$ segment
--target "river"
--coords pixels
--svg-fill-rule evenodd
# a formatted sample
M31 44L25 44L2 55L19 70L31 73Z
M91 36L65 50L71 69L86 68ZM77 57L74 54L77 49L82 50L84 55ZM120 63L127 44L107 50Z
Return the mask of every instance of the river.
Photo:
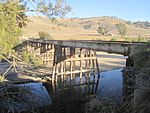
M123 84L123 76L121 70L123 69L117 69L109 71L99 73L100 77L98 80L98 75L95 76L95 84L93 85L89 85L89 84L81 86L81 87L76 88L77 90L80 89L80 90L83 94L86 93L87 94L85 95L90 95L94 94L97 100L101 101L102 100L110 100L118 104L122 102ZM55 94L53 93L52 95L50 88L46 88L44 84L42 83L29 83L25 84L19 84L19 86L28 88L31 90L31 94L30 95L26 95L24 96L26 99L33 100L28 102L31 102L28 104L27 102L27 105L34 105L34 107L41 107L50 106L53 102L53 98ZM24 107L19 109L30 109L31 106L21 106ZM91 76L90 81L93 81L93 76ZM79 77L78 79L77 77L75 81L79 82ZM87 92L87 88L88 89L88 93L85 92ZM83 79L85 79L84 77Z

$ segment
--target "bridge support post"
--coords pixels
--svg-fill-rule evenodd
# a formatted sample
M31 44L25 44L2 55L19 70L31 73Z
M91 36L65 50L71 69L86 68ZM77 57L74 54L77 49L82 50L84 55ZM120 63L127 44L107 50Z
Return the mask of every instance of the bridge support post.
M96 72L99 73L98 61L97 60L96 56L96 52L92 50L83 49L77 48L68 47L60 46L56 45L58 46L55 46L54 57L52 79L52 83L63 82L64 86L63 87L67 86L66 85L66 79L70 81L71 83L70 83L72 86L72 83L76 76L77 76L77 74L80 79L80 84L82 84L83 75L86 79L85 83L86 82L90 82L90 75L92 71L93 73L93 80L95 83L95 76ZM58 85L57 87L59 87Z

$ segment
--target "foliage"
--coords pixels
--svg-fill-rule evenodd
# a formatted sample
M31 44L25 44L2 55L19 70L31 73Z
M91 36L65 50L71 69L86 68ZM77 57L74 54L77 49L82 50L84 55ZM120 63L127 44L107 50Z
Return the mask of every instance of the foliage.
M132 53L132 56L134 60L135 67L142 68L146 67L150 67L150 42L148 42L144 45L141 45L141 46L134 48L137 49L133 52L135 53Z
M91 29L92 26L90 22L89 24L85 25L84 24L84 29L88 30Z
M71 10L70 6L66 4L67 3L63 0L55 0L55 2L42 0L8 0L4 1L1 1L0 4L0 25L0 59L4 58L6 60L8 57L12 59L13 58L15 53L13 49L11 49L19 43L19 38L18 38L21 34L21 27L25 26L26 24L27 18L25 14L25 12L31 11L36 12L40 12L44 14L49 17L62 17ZM46 37L50 38L50 36L46 34L43 34L47 36ZM36 63L38 62L34 62L34 64ZM38 61L37 58L36 61ZM9 61L8 59L7 61ZM29 6L31 7L28 7Z
M31 53L27 51L24 51L22 55L23 60L26 64L28 67L29 64L33 64L35 66L39 66L43 64L41 59L40 59L36 57Z
M35 12L38 13L36 14L41 13L46 16L50 18L63 17L69 12L71 11L71 7L67 4L65 0L21 0L22 3L26 6L33 6L31 7L27 7L26 10L28 12Z
M100 35L104 35L108 33L108 29L101 26L99 26L97 30Z
M122 38L125 40L123 41L134 42L147 42L147 40L139 35L137 38L130 37L126 37Z
M17 3L0 3L0 26L1 24L0 29L0 48L1 54L8 54L9 50L10 52L13 46L14 47L19 41L18 36L20 35L21 31L17 24L17 14L18 8L16 4Z
M27 25L28 20L26 15L24 11L23 13L22 10L25 10L26 7L24 6L26 5L16 4L18 9L17 16L17 23L19 28L21 28Z
M140 42L144 42L145 40L146 39L140 36L142 35L139 35L137 41Z
M132 42L133 38L132 40L128 37L124 37L124 41Z
M121 37L125 36L127 33L127 29L125 25L126 24L120 23L115 25L117 26L116 27L119 33L120 36L121 34Z
M118 40L114 37L115 38L111 38L110 41L116 41Z
M40 39L52 39L52 38L49 33L45 32L39 32L38 34Z
M147 43L134 48L135 50L133 54L132 52L132 56L134 61L134 65L136 70L136 89L134 90L135 96L134 102L135 104L135 113L149 113L150 111L150 107L149 109L150 103L150 76L149 78L150 72L150 67L149 69L150 65L150 42L147 42Z

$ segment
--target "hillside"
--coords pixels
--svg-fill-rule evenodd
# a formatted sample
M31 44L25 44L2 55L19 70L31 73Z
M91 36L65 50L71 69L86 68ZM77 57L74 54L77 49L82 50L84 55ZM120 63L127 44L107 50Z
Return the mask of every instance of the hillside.
M127 29L127 37L129 37L136 38L140 36L145 38L149 38L150 36L150 29L141 27L134 23L129 22L115 17L108 17L104 16L102 17L84 18L76 18L62 19L58 19L54 21L51 21L51 20L44 17L28 17L29 21L26 27L24 28L23 29L23 36L20 38L25 39L26 39L30 37L38 37L38 32L46 32L50 34L52 39L63 39L61 40L68 39L89 39L93 39L98 40L96 39L103 40L110 40L113 38L117 38L117 40L122 40L118 34L117 30L115 26L116 24L123 23L126 25ZM106 27L113 36L98 36L100 35L96 31L99 25Z
M150 29L150 22L146 21L147 22L141 22L140 21L132 23L137 27L148 29Z

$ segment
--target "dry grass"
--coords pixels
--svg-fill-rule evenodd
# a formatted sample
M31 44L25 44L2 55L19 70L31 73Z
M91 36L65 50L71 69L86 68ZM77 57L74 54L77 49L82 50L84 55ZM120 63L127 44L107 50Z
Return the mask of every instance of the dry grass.
M2 75L0 75L0 83L3 82L7 81L6 77Z
M110 102L102 102L96 99L94 99L89 102L85 104L85 109L86 113L116 113L115 110L115 105Z
M8 84L2 83L0 85L0 92L1 90L0 95L0 109L1 113L19 113L22 111L20 110L18 111L19 106L17 106L17 103L21 102L23 106L24 105L26 104L26 100L24 98L23 100L23 95L29 93L31 93L25 88L18 87L12 84Z
M125 23L126 22L120 19L116 19L108 17L91 18L87 19L58 19L56 23L52 23L51 21L46 18L42 17L29 17L30 22L28 24L23 30L23 36L20 38L25 39L26 39L30 37L38 37L38 33L41 32L46 32L50 34L53 39L64 40L110 40L115 38L117 40L123 41L126 39L121 38L118 35L117 31L115 28L115 24L122 22L126 24L128 31L127 37L132 37L137 38L140 34L142 38L143 37L150 37L150 29L136 28L132 25L129 25ZM114 34L114 36L99 36L99 35L96 30L98 26L98 23L105 24L108 26L112 34ZM86 30L84 27L88 22L91 23L92 23L92 25L91 29Z

